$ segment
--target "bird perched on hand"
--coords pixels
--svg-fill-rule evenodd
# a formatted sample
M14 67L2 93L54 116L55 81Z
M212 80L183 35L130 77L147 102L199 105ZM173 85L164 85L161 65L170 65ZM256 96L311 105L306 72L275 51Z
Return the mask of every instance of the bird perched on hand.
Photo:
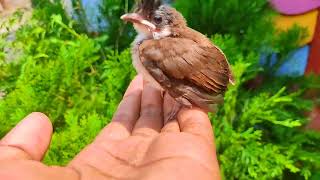
M229 64L223 52L216 46L204 35L188 27L185 19L177 10L167 5L163 5L160 0L141 0L138 4L134 12L123 15L120 19L133 23L135 29L138 33L132 48L133 64L138 73L142 74L146 80L163 89L167 92L177 101L180 106L176 106L173 115L177 113L181 106L188 107L197 106L204 110L214 112L219 104L223 103L223 95L226 90L229 83L234 83Z

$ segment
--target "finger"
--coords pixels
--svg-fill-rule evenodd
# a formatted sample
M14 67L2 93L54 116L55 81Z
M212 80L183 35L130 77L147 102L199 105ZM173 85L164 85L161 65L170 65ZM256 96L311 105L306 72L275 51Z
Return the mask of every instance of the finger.
M117 139L121 139L129 137L131 134L133 127L140 115L141 96L143 88L143 78L140 74L134 78L134 79L130 84L125 94L123 99L119 105L119 106L110 124L105 127L97 137L96 140L99 141L99 140L103 141L107 138Z
M179 112L178 117L178 121L180 126L181 132L184 132L199 136L204 138L210 142L214 141L213 140L213 130L209 119L207 113L198 108L186 109L184 108Z
M48 148L51 138L53 129L51 123L48 118L44 114L40 113L32 113L23 120L3 138L0 142L0 160L9 159L29 159L36 160L40 161L43 157Z
M143 88L143 76L139 74L140 75L138 75L132 80L127 89L124 95L124 98L131 95L131 94L136 92L139 91L137 92L142 92Z
M180 132L180 129L178 121L176 119L172 120L169 120L169 116L171 115L173 108L176 102L168 93L165 93L164 98L163 108L164 114L164 126L161 131L162 132Z
M59 180L78 180L80 179L79 174L77 171L71 168L62 167L56 166L47 166L40 162L34 161L25 161L27 160L17 161L16 161L11 160L0 163L0 178L4 180Z
M137 122L133 130L133 135L137 135L150 136L159 132L163 126L163 114L162 105L163 103L162 94L161 90L158 89L153 87L150 83L146 84L142 93L142 95L140 117Z
M175 133L180 132L180 129L179 124L177 120L178 119L173 119L175 120L171 120L165 124L161 131L162 132Z

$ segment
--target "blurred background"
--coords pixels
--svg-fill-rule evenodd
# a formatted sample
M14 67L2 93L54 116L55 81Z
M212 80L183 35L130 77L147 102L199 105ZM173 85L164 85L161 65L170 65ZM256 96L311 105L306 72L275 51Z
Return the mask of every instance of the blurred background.
M189 26L205 34L225 52L234 72L236 85L229 88L225 95L225 102L216 114L209 114L214 128L218 157L223 178L227 180L268 179L320 179L320 91L320 17L319 12L320 0L208 0L204 1L186 0L165 1L177 8L188 21ZM51 146L44 160L48 165L64 165L87 144L91 142L99 131L109 122L129 82L136 74L131 64L130 45L136 34L131 25L123 23L119 17L133 8L135 1L131 0L0 0L0 138L24 117L34 111L43 112L49 116L55 128Z

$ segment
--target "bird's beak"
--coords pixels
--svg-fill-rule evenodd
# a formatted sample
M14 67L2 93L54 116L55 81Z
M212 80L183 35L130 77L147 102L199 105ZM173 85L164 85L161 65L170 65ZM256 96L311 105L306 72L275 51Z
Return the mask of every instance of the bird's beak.
M156 30L156 26L150 22L146 20L140 15L136 13L127 13L129 14L125 14L121 16L121 18L123 21L127 21L136 24L134 23L139 24L146 26L149 29L153 31Z

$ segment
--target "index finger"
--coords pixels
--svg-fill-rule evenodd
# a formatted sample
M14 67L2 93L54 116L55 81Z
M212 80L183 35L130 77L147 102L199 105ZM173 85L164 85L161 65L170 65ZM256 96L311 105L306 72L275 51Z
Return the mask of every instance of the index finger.
M181 132L184 132L199 136L205 139L212 144L213 140L213 130L208 116L207 113L198 108L187 109L185 108L178 113L178 121L180 126Z
M123 139L129 137L138 117L139 119L140 111L141 97L143 86L143 78L140 74L133 79L128 88L125 94L123 99L120 103L117 110L114 115L111 122L102 130L96 139L96 141L103 141L108 138L115 139Z

